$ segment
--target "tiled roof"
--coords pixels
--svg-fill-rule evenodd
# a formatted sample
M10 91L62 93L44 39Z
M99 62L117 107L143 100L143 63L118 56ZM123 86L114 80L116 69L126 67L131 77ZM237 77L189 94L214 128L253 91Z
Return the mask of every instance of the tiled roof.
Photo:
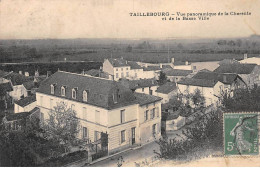
M133 90L139 88L150 87L159 85L158 84L158 82L154 79L143 79L135 80L121 79L119 82L126 87Z
M38 92L46 94L77 101L79 102L86 103L107 109L111 109L120 107L136 103L136 100L131 90L125 87L117 82L101 78L98 78L90 76L84 75L65 72L58 71L41 83L40 88L39 86ZM72 89L77 87L77 99L72 99ZM83 92L84 90L88 91L88 101L86 102L83 101ZM61 86L65 86L66 90L66 94L65 97L61 96ZM114 104L113 97L118 92L118 102ZM50 88L52 84L55 84L55 90L54 94L51 94L51 88Z
M24 107L36 101L36 97L34 94L33 96L29 96L14 102L16 103L16 104L22 107Z
M167 77L168 76L186 76L190 74L191 73L193 72L191 70L187 70L175 69L168 69L164 71Z
M193 78L186 78L186 79L179 81L178 84L189 85L203 87L214 87L215 85L218 81L212 80L195 79Z
M13 89L10 82L6 83L4 83L0 84L0 95L5 95L7 91L8 92L13 91Z
M141 106L144 105L148 104L162 100L162 98L155 96L142 93L134 93L134 95L136 98L140 106L141 104Z
M222 64L224 65L220 65L215 71L214 69L214 72L223 73L228 73L245 74L250 74L257 65L255 64Z
M235 81L238 76L237 74L229 73L224 73L208 72L199 72L192 77L196 79L212 80L219 81L225 84L231 84Z
M177 89L176 84L171 82L168 82L162 85L157 88L156 92L160 93L167 94L173 91L173 90Z
M114 67L122 67L129 66L129 65L126 60L125 60L121 58L109 58L108 60L113 66Z
M127 62L128 64L131 68L132 69L142 69L142 67L135 62L133 61L129 61Z

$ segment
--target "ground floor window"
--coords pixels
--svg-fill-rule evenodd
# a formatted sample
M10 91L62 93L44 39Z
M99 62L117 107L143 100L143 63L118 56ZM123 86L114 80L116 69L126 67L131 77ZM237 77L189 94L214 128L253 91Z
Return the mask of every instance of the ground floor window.
M100 132L96 131L94 133L94 141L98 141L100 138Z
M88 137L87 134L87 127L83 127L82 131L83 129L82 134L83 132L82 136L83 138L87 138Z
M154 136L157 132L156 129L157 125L155 123L152 127L152 132Z
M121 143L125 142L125 130L124 130L122 131L121 132Z

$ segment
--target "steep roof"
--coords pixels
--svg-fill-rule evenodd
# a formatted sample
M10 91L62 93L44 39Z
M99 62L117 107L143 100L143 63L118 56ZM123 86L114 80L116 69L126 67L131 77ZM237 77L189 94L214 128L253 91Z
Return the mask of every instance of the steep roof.
M214 69L214 72L221 73L228 73L245 74L250 74L257 65L255 64L222 64L224 65L220 65L215 71Z
M196 79L212 80L219 81L225 84L231 84L235 81L238 76L237 74L229 73L224 73L208 72L199 72L192 77Z
M136 100L131 90L125 87L117 82L101 78L92 77L92 76L78 74L58 71L41 83L40 88L39 86L38 92L59 97L77 101L79 102L86 103L100 107L108 109L112 109L132 104L136 103ZM86 102L83 101L83 92L84 90L88 91L88 101ZM75 99L72 98L72 89L77 89L77 98ZM65 87L66 91L65 97L61 96L61 87L63 86ZM113 96L117 93L118 95L118 101L116 104L113 100ZM51 94L51 88L50 88L53 83L55 85L55 89L54 94Z
M16 104L22 107L24 107L36 101L36 95L32 95L34 96L28 96L24 98L14 102L16 103Z
M186 76L190 74L191 72L192 74L192 70L188 70L174 69L168 69L164 71L167 77L168 76Z
M8 92L13 91L13 90L12 86L10 82L6 83L4 83L0 84L0 95L5 95L7 91Z
M134 93L134 95L136 98L140 106L141 104L141 106L144 105L148 104L162 100L162 98L155 96L142 93Z
M186 78L186 79L179 81L178 84L189 85L203 87L214 87L215 85L218 81L212 80L194 79L196 78Z
M162 85L157 88L156 92L160 93L167 94L173 91L173 90L177 89L176 84L171 82L168 82Z

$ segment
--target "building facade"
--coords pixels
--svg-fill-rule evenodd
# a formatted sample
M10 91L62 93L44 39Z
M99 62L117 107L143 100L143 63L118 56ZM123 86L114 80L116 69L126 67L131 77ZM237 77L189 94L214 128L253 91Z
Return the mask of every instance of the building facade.
M142 107L143 107L141 101L146 103L154 103L153 108L157 108L159 116L153 119L152 123L156 123L159 129L160 123L160 118L161 114L160 112L161 98L149 95L145 96L138 100L134 92L117 82L105 79L90 76L58 71L41 84L36 94L37 107L39 107L41 112L41 121L48 119L48 113L60 102L65 102L67 106L76 111L77 117L80 121L81 129L79 135L80 138L86 138L91 143L100 141L101 133L108 133L108 150L110 154L132 146L132 145L145 143L140 132L141 127L140 122L142 122L139 117L144 117ZM153 133L147 135L153 138ZM149 124L151 129L153 125ZM157 130L157 136L160 136Z

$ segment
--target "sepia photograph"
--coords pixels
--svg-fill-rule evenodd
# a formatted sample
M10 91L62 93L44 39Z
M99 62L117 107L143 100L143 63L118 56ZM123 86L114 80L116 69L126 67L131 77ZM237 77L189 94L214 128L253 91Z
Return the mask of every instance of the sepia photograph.
M146 167L260 167L259 149L260 125L260 0L82 0L0 0L0 167Z

